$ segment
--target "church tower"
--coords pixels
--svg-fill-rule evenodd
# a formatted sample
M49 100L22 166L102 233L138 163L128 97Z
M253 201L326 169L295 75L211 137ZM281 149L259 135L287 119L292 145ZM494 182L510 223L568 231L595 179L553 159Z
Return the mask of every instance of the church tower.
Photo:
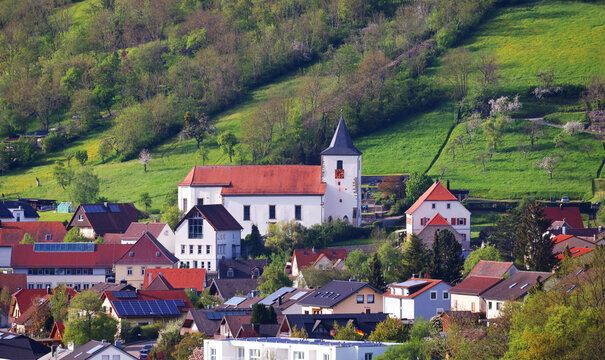
M323 221L328 222L332 220L339 219L345 220L355 226L361 226L361 152L355 148L342 116L331 141L330 146L321 153L322 180L326 185L324 198L323 215Z

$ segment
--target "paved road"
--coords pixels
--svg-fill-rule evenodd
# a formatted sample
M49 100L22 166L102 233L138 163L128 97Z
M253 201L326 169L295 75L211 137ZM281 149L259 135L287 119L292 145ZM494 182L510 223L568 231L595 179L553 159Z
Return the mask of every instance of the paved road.
M140 350L143 349L144 345L149 344L153 344L151 345L155 346L157 341L155 340L144 340L142 341L132 342L124 345L122 349L130 354L134 356L138 359L140 354Z

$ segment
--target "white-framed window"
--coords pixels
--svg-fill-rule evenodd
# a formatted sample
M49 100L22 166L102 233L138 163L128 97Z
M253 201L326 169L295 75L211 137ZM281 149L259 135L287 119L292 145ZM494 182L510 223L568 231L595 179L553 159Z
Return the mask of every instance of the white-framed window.
M437 298L437 291L431 291L430 294L430 299L432 300L436 300Z
M496 302L496 310L501 310L502 306L502 303L500 302Z
M194 245L189 245L189 254L193 254L194 252Z
M198 245L197 248L197 252L198 254L202 254L202 245Z
M261 350L259 349L249 349L249 359L252 360L260 360L261 358Z
M101 359L104 360L110 360L110 355L102 355Z
M372 294L368 294L367 297L367 303L374 303L374 295Z
M274 205L269 205L269 219L276 219L276 206Z
M221 255L225 254L225 249L226 245L224 244L220 244L218 245L217 246L217 254L220 255Z
M250 205L244 205L243 208L243 220L245 221L249 221L250 219Z
M210 348L210 360L217 360L216 348Z
M359 305L359 303L364 303L364 295L357 295L356 300L356 301Z
M232 278L234 276L234 272L232 268L228 268L227 272L227 276L228 278Z
M293 354L293 359L296 360L304 360L305 358L305 353L301 351L294 351Z
M330 360L330 354L323 354L323 360Z
M209 260L207 263L207 270L210 271L211 269L211 263Z
M198 262L199 261L195 260L193 262L193 268L197 268L198 266Z
M300 205L295 205L295 220L302 220L302 206Z
M187 200L187 198L183 198L182 200L183 204L183 211L187 211L188 210L187 205L188 205Z
M449 209L451 208L451 204L449 203L447 203L446 208Z
M210 254L211 252L211 245L206 245L206 254Z
M488 301L488 309L491 310L492 308L492 302L490 301Z
M364 358L364 360L372 360L373 358L373 353L365 353Z
M443 300L448 300L449 298L449 293L447 291L443 291L442 297L443 295Z
M186 245L181 245L181 254L185 254L186 249Z
M245 360L245 348L241 347L238 347L237 354L238 352L238 360Z
M45 240L47 241L51 241L52 239L52 234L46 234L45 236Z
M120 355L112 355L112 360L120 360Z
M432 209L435 209L436 208L436 204L434 203L432 203Z
M133 269L132 267L128 267L127 270L127 275L132 275L133 273Z
M145 272L146 268L147 267L143 266L141 268L141 275L145 275Z
M84 216L81 214L79 215L78 216L77 220L79 221L83 221L84 220Z

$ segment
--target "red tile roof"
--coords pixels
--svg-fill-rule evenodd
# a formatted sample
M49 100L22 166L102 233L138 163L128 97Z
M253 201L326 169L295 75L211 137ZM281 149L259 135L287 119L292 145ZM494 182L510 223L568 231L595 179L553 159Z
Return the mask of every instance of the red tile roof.
M492 277L474 276L470 276L470 275L461 282L454 287L449 290L450 293L453 293L469 295L479 295L486 291L504 279L502 278Z
M561 221L565 219L565 220L571 227L579 229L584 228L584 225L582 220L580 211L578 207L544 207L544 217L552 222L557 220Z
M415 291L408 296L391 294L389 289L382 295L384 296L400 298L414 298L419 295L431 288L442 282L442 280L435 279L421 278L412 278L407 280L408 281L416 280L420 281L424 281L429 282L424 286L420 287ZM398 287L398 284L389 284L389 287Z
M19 243L27 233L33 236L36 242L62 242L66 233L65 226L60 222L29 221L31 222L3 222L0 226L0 245L14 245ZM51 235L51 240L46 240L46 235Z
M459 200L444 186L437 180L425 193L421 195L418 199L405 213L412 215L424 201L444 201Z
M178 259L167 249L152 235L149 233L143 233L138 239L135 244L129 244L129 249L123 253L123 255L115 261L115 264L165 264L171 265L177 263Z
M0 273L0 289L6 286L9 289L10 293L17 291L17 289L25 289L27 286L27 274L16 274L12 273L8 274Z
M321 182L321 166L295 165L244 165L242 166L195 166L178 185L183 186L223 186L222 192L223 196L235 195L324 195L326 184Z
M339 259L346 259L347 255L347 251L344 249L324 249L316 250L298 249L293 251L292 266L294 266L295 259L298 270L311 265L322 255L322 254L332 261Z
M63 322L55 322L53 325L49 338L56 340L62 340L65 329L65 326Z
M480 260L478 264L472 269L468 276L490 277L501 278L510 268L514 266L513 262L506 262L492 261Z
M438 213L436 213L426 224L425 226L446 226L450 225L445 218L444 218Z
M574 237L573 235L565 235L561 234L552 238L552 241L556 244L557 244L564 241Z
M46 289L21 289L12 295L11 307L10 314L12 315L15 305L18 305L21 315L17 318L12 318L8 320L20 324L24 324L31 316L34 310L33 305L36 299L42 299L45 303L51 296ZM67 294L72 298L78 294L76 290L70 287L66 287ZM54 293L55 289L52 290Z
M572 258L575 258L581 256L594 250L594 248L577 247L573 247L569 249L572 255ZM564 255L562 252L561 254L557 254L556 256L560 261L564 260Z
M117 259L119 259L133 244L97 244L94 252L34 252L34 245L13 245L11 264L13 268L34 268L57 267L107 268L111 268Z
M127 229L125 233L120 236L124 240L129 240L134 241L138 240L143 233L148 232L152 234L156 239L161 235L163 230L166 227L167 223L143 222L132 222Z
M168 281L172 287L179 289L195 288L198 291L202 291L204 288L206 273L206 269L184 269L177 268L173 269L146 269L144 283L145 288L161 273L162 277Z

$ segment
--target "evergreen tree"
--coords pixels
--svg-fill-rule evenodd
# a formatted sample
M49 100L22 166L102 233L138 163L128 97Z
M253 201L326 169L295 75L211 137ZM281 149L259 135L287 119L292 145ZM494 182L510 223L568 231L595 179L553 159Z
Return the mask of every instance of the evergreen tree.
M251 324L277 324L277 316L275 310L272 306L267 307L258 303L254 305L253 310L251 316Z
M553 254L553 248L554 244L550 238L550 234L546 233L549 226L549 221L544 217L542 205L535 202L526 208L520 220L517 233L517 241L514 248L514 252L516 261L521 267L533 271L551 271L557 262L557 258Z
M430 274L432 278L440 279L447 282L454 282L460 278L464 262L461 245L456 239L453 233L447 230L442 230L435 236L435 240L433 244L433 251L430 268Z
M257 225L252 225L251 233L247 235L244 240L245 247L247 252L248 258L255 258L260 256L265 253L265 249L262 238L258 229Z
M407 279L411 277L414 274L424 273L428 270L430 258L430 252L426 247L422 241L417 235L413 234L410 238L404 245L402 254L403 264L403 277Z
M386 286L382 272L382 267L380 262L378 258L378 254L374 252L370 265L370 272L368 276L368 282L375 287L382 291L386 291Z

